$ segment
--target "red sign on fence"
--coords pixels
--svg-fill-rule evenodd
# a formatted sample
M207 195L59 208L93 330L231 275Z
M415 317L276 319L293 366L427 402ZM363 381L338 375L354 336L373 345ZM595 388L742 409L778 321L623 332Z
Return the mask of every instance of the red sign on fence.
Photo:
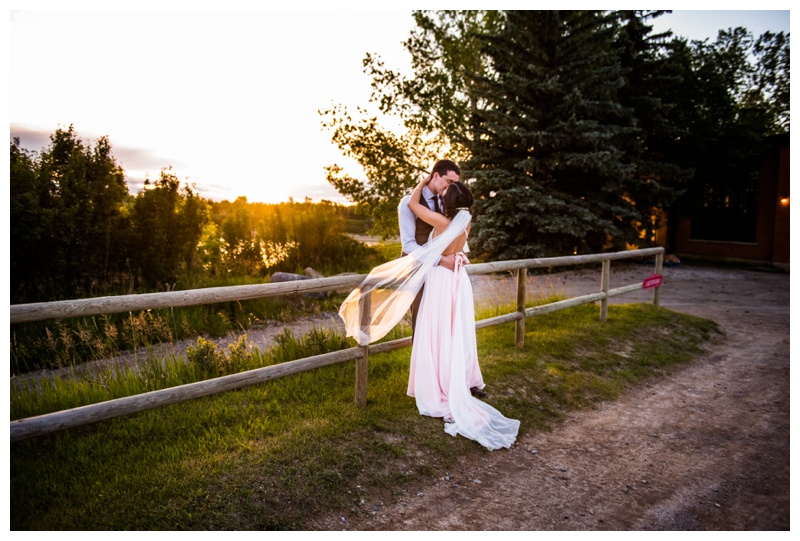
M658 274L654 274L644 280L642 284L642 288L645 289L661 286L663 279L662 275Z

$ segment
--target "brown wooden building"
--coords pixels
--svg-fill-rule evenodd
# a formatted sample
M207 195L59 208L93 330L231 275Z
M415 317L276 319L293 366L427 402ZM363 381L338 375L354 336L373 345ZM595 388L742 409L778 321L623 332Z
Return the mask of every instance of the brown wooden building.
M743 210L740 215L730 213L718 229L700 227L689 218L679 218L673 238L673 252L679 257L696 257L710 259L744 261L768 264L789 270L790 240L789 198L790 186L790 142L789 133L770 138L770 148L764 153L756 187L752 196L754 200L749 209L755 209L755 215L749 210Z

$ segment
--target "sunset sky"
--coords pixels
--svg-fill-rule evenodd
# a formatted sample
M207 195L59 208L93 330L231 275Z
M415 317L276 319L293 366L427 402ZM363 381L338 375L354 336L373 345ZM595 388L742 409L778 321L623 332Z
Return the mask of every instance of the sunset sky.
M9 17L9 120L11 137L19 137L23 148L39 151L49 144L49 136L59 127L72 126L85 142L107 134L113 147L113 153L126 171L129 190L136 194L146 176L154 180L167 165L183 181L195 183L201 195L217 200L246 196L250 201L279 202L290 198L346 202L325 180L323 166L338 162L357 174L359 169L343 158L321 126L318 110L339 102L351 108L367 104L371 83L360 67L366 52L378 53L389 67L408 71L409 59L401 44L414 26L410 9L388 11L367 9L370 4L348 10L301 9L307 3L291 3L297 10L245 11L234 7L254 4L234 1L223 4L227 10L145 10L151 6L181 6L165 0L157 3L139 2L135 11L103 10L97 2L12 2ZM715 38L718 30L742 25L757 35L765 31L789 31L789 11L677 11L654 21L657 31L671 28L675 34L692 39ZM758 7L786 7L788 3L758 2ZM52 11L61 5L89 8Z

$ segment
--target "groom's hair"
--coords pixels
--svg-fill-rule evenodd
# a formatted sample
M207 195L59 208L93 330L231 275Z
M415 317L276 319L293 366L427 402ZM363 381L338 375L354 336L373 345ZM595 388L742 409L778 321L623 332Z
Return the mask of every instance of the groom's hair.
M432 170L432 174L435 173L439 174L439 176L444 176L449 171L454 171L457 175L461 175L460 169L456 163L447 159L443 159L436 162Z

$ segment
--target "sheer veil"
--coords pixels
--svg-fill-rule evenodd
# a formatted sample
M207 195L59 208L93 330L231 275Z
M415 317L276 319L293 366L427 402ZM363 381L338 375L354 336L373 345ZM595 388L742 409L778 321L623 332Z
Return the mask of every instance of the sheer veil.
M382 338L404 317L423 284L428 271L437 263L442 253L467 227L471 220L471 213L462 209L455 216L445 231L408 255L388 262L373 269L359 287L351 292L340 308L339 314L345 324L347 336L353 336L359 344L363 346Z

